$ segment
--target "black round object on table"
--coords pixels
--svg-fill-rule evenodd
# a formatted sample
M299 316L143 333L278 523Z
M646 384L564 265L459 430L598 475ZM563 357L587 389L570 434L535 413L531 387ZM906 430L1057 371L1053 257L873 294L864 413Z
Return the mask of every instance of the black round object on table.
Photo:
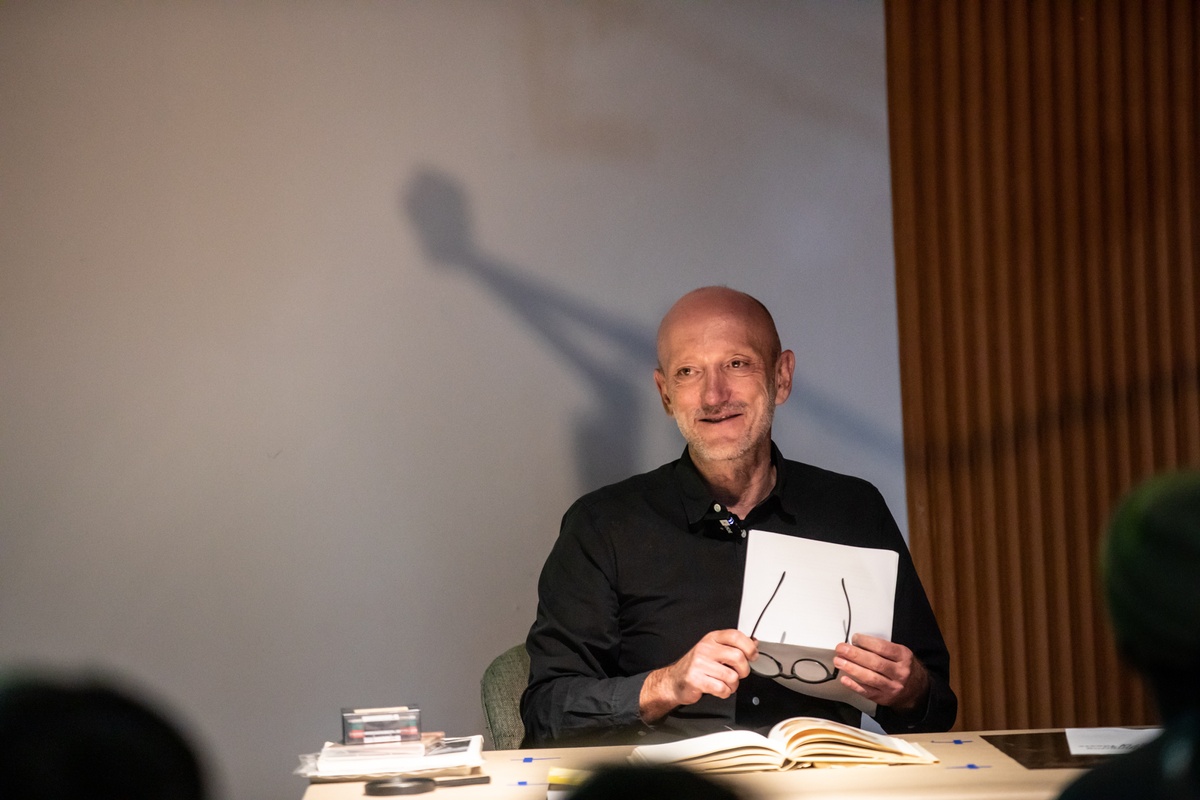
M433 791L436 787L436 782L430 778L415 778L396 777L369 781L365 784L364 794L370 796L385 796L419 794Z

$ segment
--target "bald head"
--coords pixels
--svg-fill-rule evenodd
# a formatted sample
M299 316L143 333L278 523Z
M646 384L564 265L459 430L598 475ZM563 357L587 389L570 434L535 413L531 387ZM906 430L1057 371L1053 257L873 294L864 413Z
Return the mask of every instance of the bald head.
M762 473L770 466L771 430L775 408L790 395L795 355L783 350L773 321L765 306L747 294L724 287L705 287L686 294L668 311L659 328L657 344L659 366L654 375L664 410L675 419L699 470L711 478L718 471L732 470L743 474Z
M770 363L775 363L781 352L781 343L772 315L762 303L748 294L722 286L710 286L700 288L687 293L674 304L664 317L659 327L657 337L657 356L660 370L664 367L665 357L664 348L672 333L680 327L725 319L738 319L748 326L760 349Z

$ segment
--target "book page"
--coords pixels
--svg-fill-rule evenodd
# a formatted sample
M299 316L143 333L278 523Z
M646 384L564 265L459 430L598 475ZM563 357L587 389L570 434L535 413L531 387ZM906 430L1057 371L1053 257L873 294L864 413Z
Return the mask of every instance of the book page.
M877 705L841 685L836 679L816 683L833 672L833 648L857 632L891 639L898 557L895 551L846 546L758 530L750 530L738 628L759 641L760 658L752 665L753 671L775 677L776 682L796 692L846 703L865 713L874 715Z
M717 761L731 762L737 759L736 752L741 751L746 753L746 763L758 765L760 769L780 766L785 758L778 745L757 732L746 730L728 730L675 741L635 747L628 759L636 764L676 764L685 762L697 768L705 769L702 763L715 755Z
M872 764L921 764L936 763L938 759L916 743L859 729L832 721L809 717L796 717L779 722L766 737L749 730L729 730L677 741L635 747L628 758L632 764L673 764L706 772L724 773L802 768L806 766Z
M864 730L832 721L817 718L797 717L784 720L774 726L767 736L783 745L791 757L797 760L821 763L869 761L884 763L932 763L938 760L920 745L899 738Z

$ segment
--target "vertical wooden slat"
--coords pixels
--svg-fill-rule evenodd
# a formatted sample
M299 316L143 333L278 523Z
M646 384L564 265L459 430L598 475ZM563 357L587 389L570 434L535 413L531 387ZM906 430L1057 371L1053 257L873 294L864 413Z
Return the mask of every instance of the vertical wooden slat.
M983 44L995 28L994 9L974 9L963 17L970 20L972 36L963 43L965 57L982 76L977 84L967 84L966 118L979 120L979 124L967 125L967 171L971 179L970 202L974 222L967 235L971 241L971 259L992 265L990 280L983 275L975 276L970 312L971 328L968 332L976 342L972 368L983 367L971 377L979 402L975 413L992 416L1001 413L1004 396L989 389L1002 384L1010 363L1009 352L996 350L979 310L992 297L1004 304L1007 295L1001 290L1007 273L1005 261L995 247L1008 223L1007 217L993 215L986 189L1007 177L1007 153L991 133L1005 125L1005 106L995 104L996 74L1005 72L1004 51L992 50L993 59L985 59ZM1001 523L1012 507L1003 471L995 469L996 441L976 438L966 446L969 456L963 459L962 468L978 475L981 507L992 512L981 517L982 525L973 531L987 530ZM1005 601L1009 591L1020 591L1002 578L1004 571L994 568L1006 555L1002 542L972 533L971 537L981 539L981 569L990 577L983 601L988 612L982 624L998 625L1008 611ZM994 658L983 661L984 702L1001 707L1008 692L1027 684L1017 670L1002 670Z
M981 125L961 125L959 134L963 141L961 152L964 193L964 252L967 259L981 263L992 257L988 241L990 226L986 207L982 201L983 175L988 168L988 154L983 150L987 138L981 134ZM964 336L970 344L966 355L974 367L968 397L974 400L971 416L991 416L995 407L995 393L977 389L992 385L998 362L982 316L974 311L986 302L990 290L987 281L972 280L969 298L965 302L967 317ZM990 108L983 98L989 86L988 67L981 58L985 19L979 8L970 8L962 16L959 46L962 81L959 89L963 118L983 120ZM975 506L977 520L970 530L985 530L995 526L1001 509L996 471L992 469L991 442L984 442L982 451L969 450L960 467L974 479L972 493L977 499ZM1001 558L997 542L992 537L971 537L979 540L978 581L987 587L978 597L982 622L998 630L1004 615L1002 583L997 570L991 567ZM1007 691L1024 686L1023 676L1014 671L998 670L994 661L985 656L979 668L991 678L985 684L985 702L1001 704Z
M1169 231L1170 171L1175 160L1170 152L1168 119L1167 80L1168 61L1162 58L1149 60L1146 67L1146 111L1149 202L1152 227L1148 229L1147 245L1151 253L1147 266L1154 273L1148 284L1150 299L1147 352L1149 381L1155 392L1164 389L1162 378L1170 373L1170 342L1172 326L1177 323L1170 304L1170 236ZM1158 459L1169 461L1177 457L1175 442L1177 422L1174 406L1164 406L1163 413L1147 433ZM1144 47L1169 38L1166 3L1153 3L1147 9ZM1163 158L1154 158L1154 153L1163 153Z
M1118 403L1120 395L1107 362L1114 346L1105 299L1108 295L1107 277L1111 272L1107 254L1116 252L1120 239L1109 234L1111 222L1105 217L1112 197L1105 175L1119 176L1119 151L1109 166L1105 160L1113 149L1114 134L1106 127L1113 114L1113 104L1105 98L1111 91L1111 69L1105 69L1119 47L1105 31L1103 10L1098 6L1092 9L1084 9L1089 17L1086 32L1090 43L1089 75L1096 87L1089 92L1091 122L1096 126L1093 152L1104 169L1083 167L1096 178L1089 182L1089 191L1095 191L1095 205L1089 208L1089 243L1092 255L1091 268L1083 277L1097 287L1090 294L1089 334L1094 344L1088 349L1090 374L1089 390L1091 394L1087 430L1097 441L1095 453L1096 492L1087 498L1092 507L1094 530L1075 534L1079 552L1088 553L1093 534L1103 523L1105 509L1097 507L1096 498L1116 494L1115 466L1122 461L1113 435L1114 425L1093 425L1097 416L1110 420L1120 413ZM1082 629L1082 645L1097 654L1100 675L1113 674L1115 660L1111 651L1100 646L1104 629L1102 608L1092 615L1092 626ZM1112 714L1120 690L1109 682L1097 685L1096 712L1085 725ZM1087 581L1094 573L1094 567L1085 572L1077 572L1078 577Z
M1087 276L1099 269L1100 257L1096 243L1100 191L1098 170L1086 168L1099 159L1100 140L1097 105L1098 66L1094 33L1094 9L1072 2L1060 7L1060 22L1055 35L1061 57L1058 63L1059 107L1068 121L1063 127L1075 126L1069 135L1060 138L1058 157L1063 174L1065 200L1058 214L1063 223L1061 263L1078 265L1075 269L1062 269L1068 288L1063 300L1074 313L1074 324L1068 328L1063 350L1056 356L1066 369L1062 400L1070 414L1071 440L1068 485L1074 502L1070 504L1071 522L1057 532L1073 557L1065 573L1066 582L1088 587L1095 569L1089 558L1079 556L1090 552L1089 544L1101 522L1089 491L1097 485L1093 474L1101 458L1098 438L1091 429L1091 406L1098 383L1093 363L1086 355L1092 347L1102 346L1095 330L1100 322L1092 292L1093 283ZM1061 618L1074 623L1072 675L1079 675L1080 684L1095 686L1097 644L1092 635L1099 623L1094 597L1059 591L1057 607ZM1087 704L1075 713L1081 724L1088 724L1087 708Z
M1154 471L1200 463L1200 286L1195 259L1200 256L1197 99L1197 12L1191 0L1076 2L887 0L889 103L902 376L912 549L951 648L961 705L960 728L1140 723L1155 717L1141 685L1116 656L1095 578L1096 541L1118 495Z
M1174 111L1170 152L1176 156L1172 200L1175 214L1170 227L1177 232L1178 246L1174 263L1193 264L1200 256L1200 226L1189 224L1200 211L1200 154L1197 140L1200 136L1196 117ZM1184 271L1177 296L1181 311L1179 328L1182 332L1182 365L1191 367L1193 380L1185 380L1179 388L1180 442L1190 442L1200 437L1200 322L1192 311L1200 306L1200 279L1193 271ZM1200 69L1200 10L1185 0L1171 4L1170 109L1196 109L1200 104L1200 86L1195 78Z
M1049 621L1045 609L1045 584L1041 537L1036 537L1044 476L1033 445L1040 433L1037 382L1040 343L1032 336L1037 300L1037 172L1043 166L1037 161L1034 99L1038 96L1036 66L1033 62L1031 8L1023 3L1005 4L1008 14L1008 46L1011 56L1009 104L1012 108L1009 147L1012 154L1014 180L1005 201L1011 206L1014 220L1011 242L1013 273L1013 325L1009 333L1016 345L1018 367L1011 380L1016 421L1008 444L1014 456L1008 464L1019 478L1019 516L1011 539L1020 558L1012 566L1024 576L1021 613L1016 614L1022 635L1013 645L1013 661L1032 666L1031 658L1037 651L1031 642L1040 626ZM1040 725L1039 716L1049 709L1053 697L1040 682L1034 681L1033 703L1014 703L1019 728Z
M1026 458L1037 487L1031 495L1031 515L1024 539L1032 585L1036 587L1027 616L1046 623L1027 625L1027 655L1053 652L1067 620L1056 612L1052 578L1066 568L1064 562L1057 560L1053 537L1039 535L1043 531L1060 529L1057 518L1060 504L1053 500L1062 496L1061 427L1055 418L1042 414L1041 409L1058 405L1060 398L1057 362L1044 355L1057 352L1057 310L1061 304L1056 270L1042 270L1041 265L1054 262L1057 236L1046 235L1044 220L1053 217L1057 204L1054 170L1054 136L1058 97L1054 94L1052 29L1049 4L1031 5L1026 22L1029 39L1030 97L1029 145L1032 155L1028 234L1032 241L1027 282L1032 288L1030 311L1022 331L1025 352L1031 366L1026 399L1029 413L1036 419L1034 447L1027 448ZM1040 695L1025 724L1029 727L1045 727L1055 718L1070 717L1076 713L1073 694L1040 686ZM1073 674L1083 666L1078 652L1066 650L1058 667Z
M1077 355L1085 351L1085 318L1082 269L1052 270L1059 279L1059 306L1046 305L1046 325L1057 325L1056 347L1048 350L1047 369L1059 378L1053 401L1058 411L1054 421L1062 432L1062 475L1057 487L1064 499L1048 530L1058 534L1046 536L1054 548L1054 575L1067 576L1071 583L1086 582L1090 564L1075 556L1081 550L1071 530L1090 532L1093 520L1088 517L1087 472L1091 466L1087 428L1080 403L1071 403L1071 392L1086 386L1086 365ZM1080 118L1084 104L1078 94L1078 44L1075 32L1078 21L1074 3L1065 2L1052 5L1054 17L1049 36L1053 52L1053 108L1058 118L1051 176L1055 189L1053 209L1060 226L1052 263L1084 265L1082 174L1078 161L1082 155ZM1090 631L1094 623L1091 602L1078 603L1070 592L1056 591L1053 595L1053 617L1059 625L1074 624L1082 631ZM1082 643L1084 636L1079 634L1073 640L1085 646L1071 649L1067 674L1082 676L1082 680L1095 685L1093 647ZM1083 718L1072 693L1061 693L1072 698L1066 709L1055 709L1054 719Z

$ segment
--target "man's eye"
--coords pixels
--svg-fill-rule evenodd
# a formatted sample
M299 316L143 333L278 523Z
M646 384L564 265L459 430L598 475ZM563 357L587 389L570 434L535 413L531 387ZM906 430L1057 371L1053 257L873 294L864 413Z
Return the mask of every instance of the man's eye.
M680 377L686 377L691 376L693 372L692 368L687 367L683 367L678 370L676 374Z
M731 360L730 365L732 368L739 369L746 366L746 362L742 360L736 360L736 359L732 361Z

